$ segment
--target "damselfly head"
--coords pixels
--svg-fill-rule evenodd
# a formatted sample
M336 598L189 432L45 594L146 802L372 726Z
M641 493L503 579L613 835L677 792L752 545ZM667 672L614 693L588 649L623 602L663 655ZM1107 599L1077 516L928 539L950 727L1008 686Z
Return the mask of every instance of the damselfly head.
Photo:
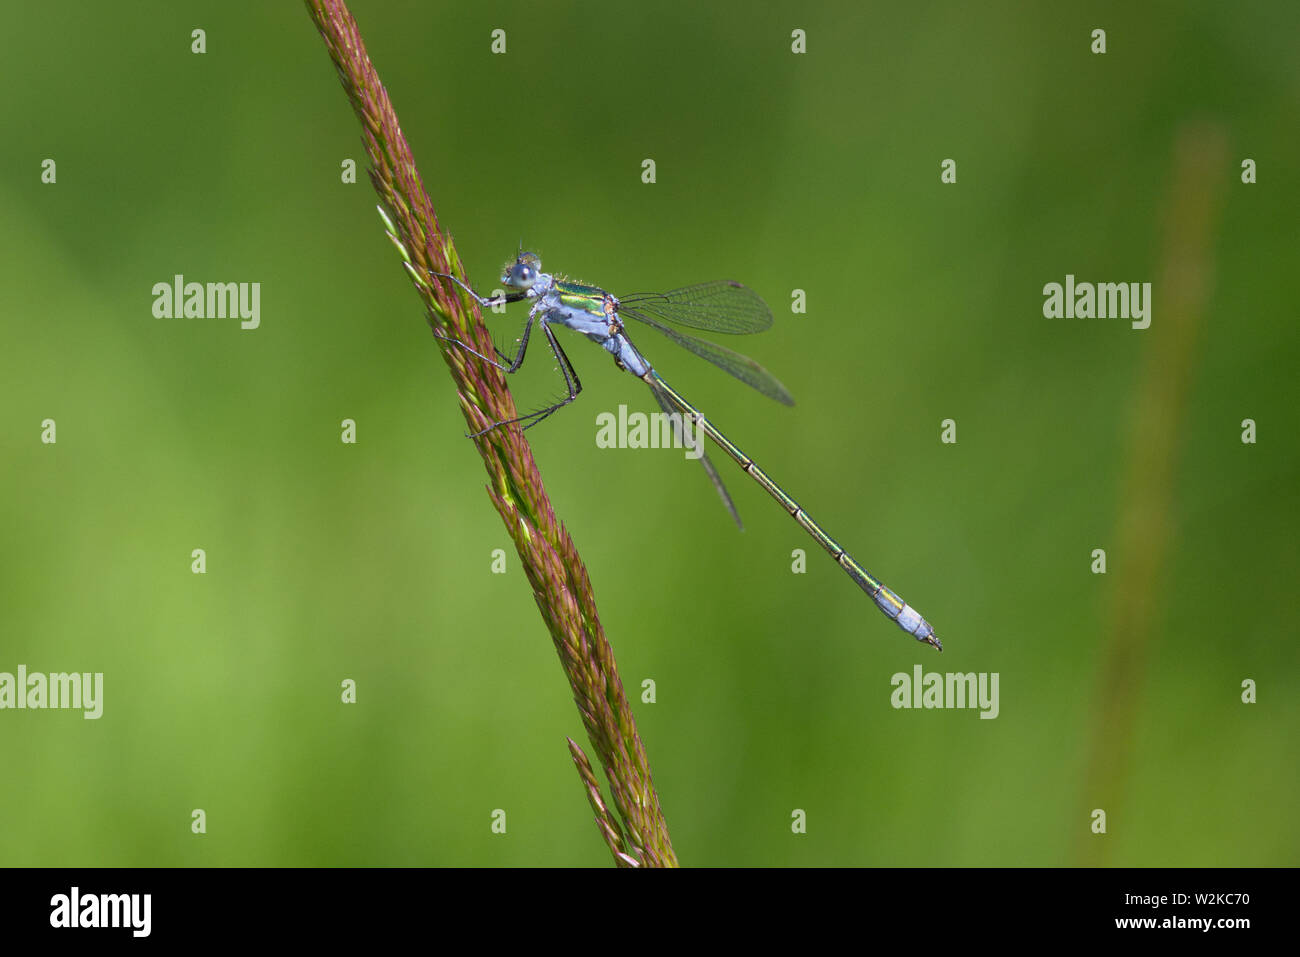
M514 263L507 266L501 279L502 284L508 287L522 291L526 291L533 285L541 271L540 259L536 254L529 252L521 252Z

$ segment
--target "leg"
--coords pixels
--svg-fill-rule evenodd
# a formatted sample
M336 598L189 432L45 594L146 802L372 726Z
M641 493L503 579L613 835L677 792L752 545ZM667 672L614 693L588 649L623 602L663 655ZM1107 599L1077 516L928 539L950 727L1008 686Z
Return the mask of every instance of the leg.
M528 296L523 292L515 292L506 294L499 298L491 299L481 296L460 280L449 274L444 274L430 271L430 275L451 280L477 302L482 306L492 307L524 300Z
M551 406L508 420L496 423L468 436L472 438L480 436L503 426L516 423L526 423L521 427L525 430L543 421L559 409L574 401L582 389L580 381L570 362L549 326L544 322L540 325L559 363L560 369L565 381L567 396Z
M492 359L483 355L456 338L443 335L433 328L432 334L436 340L449 343L505 371L507 367ZM510 357L494 344L494 348L498 358L508 362L512 361Z
M435 329L432 333L437 340L452 343L504 371L511 372L516 371L522 360L527 341L528 329L526 328L520 350L514 360L510 360L499 348L495 350L499 358L511 362L511 368L502 365L498 362L478 352L456 338L442 335ZM482 306L491 307L521 301L527 298L525 293L515 292L496 299L489 299L479 295L454 276L430 271L432 276L451 280Z
M508 374L512 374L520 368L523 362L531 333L535 320L531 313L520 341L520 345L516 355L512 359L499 349L496 350L501 359L507 359L510 363L506 365L480 353L457 338L441 335L434 329L432 333L436 339L453 344Z

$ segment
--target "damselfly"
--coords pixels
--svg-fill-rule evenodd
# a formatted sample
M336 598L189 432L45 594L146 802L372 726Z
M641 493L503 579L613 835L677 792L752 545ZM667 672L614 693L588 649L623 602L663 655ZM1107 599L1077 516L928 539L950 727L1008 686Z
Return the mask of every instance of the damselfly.
M540 258L532 253L521 253L500 279L507 292L496 298L482 297L452 275L433 274L451 280L484 307L529 300L533 301L516 353L512 358L497 348L497 359L485 356L460 341L435 334L510 374L522 366L532 330L539 325L555 356L568 394L554 405L488 427L484 432L516 422L530 428L574 400L582 389L579 378L550 326L561 325L580 333L611 353L617 366L643 380L677 429L687 416L793 517L892 621L913 637L942 651L942 645L927 621L856 561L742 451L706 419L704 415L661 378L629 338L622 319L631 317L741 380L763 394L789 406L794 402L785 386L753 360L725 348L673 329L667 324L728 334L751 334L770 328L774 317L759 295L736 281L715 281L661 293L638 294L616 298L602 289L566 281L541 271ZM701 455L701 463L735 521L740 524L739 514L708 455Z

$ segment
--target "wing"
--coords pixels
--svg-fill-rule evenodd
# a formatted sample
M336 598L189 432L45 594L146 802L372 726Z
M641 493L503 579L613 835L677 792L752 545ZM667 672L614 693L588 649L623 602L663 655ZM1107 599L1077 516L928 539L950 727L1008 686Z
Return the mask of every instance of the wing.
M788 406L794 405L794 399L783 384L754 360L726 348L671 329L647 315L642 315L639 303L636 307L620 308L619 315L632 317L656 330L677 344L703 358L765 395Z
M729 334L749 334L763 331L771 327L773 319L770 309L756 293L738 282L729 280L718 280L660 293L640 293L618 298L621 305L633 306L640 316L675 325Z
M737 510L720 476L707 454L702 452L700 461L708 477L737 525L743 530L744 527ZM660 407L668 416L673 425L678 441L685 445L681 423L682 416L687 414L675 406L670 397L650 383L651 390ZM700 436L701 442L704 436Z

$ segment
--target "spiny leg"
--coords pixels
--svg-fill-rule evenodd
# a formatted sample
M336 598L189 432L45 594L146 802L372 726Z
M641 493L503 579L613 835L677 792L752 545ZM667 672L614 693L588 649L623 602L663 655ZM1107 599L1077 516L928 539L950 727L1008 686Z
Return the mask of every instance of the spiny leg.
M563 400L546 408L516 418L495 423L477 432L469 433L467 437L477 437L506 425L523 422L525 430L542 421L559 409L572 402L581 391L582 387L576 371L551 330L543 320L542 328L559 362L568 394ZM439 340L451 343L508 374L516 373L524 361L531 332L537 318L531 313L520 340L519 349L507 366L479 352L458 339L440 334L434 329L433 334ZM431 275L451 280L482 306L489 307L521 301L527 298L526 293L517 292L491 299L480 295L455 276L431 271ZM507 355L494 344L494 348L500 358L507 359Z
M565 381L567 396L551 406L508 420L495 423L482 430L468 434L471 438L478 437L501 427L511 424L526 422L521 429L526 430L544 420L557 411L575 400L582 389L582 385L570 361L549 326L543 321L541 327L559 363L560 370ZM506 371L516 371L512 369Z
M441 341L451 343L503 371L509 373L517 371L523 360L531 327L534 320L531 315L520 342L520 348L513 360L493 344L498 357L508 361L509 365L503 365L499 362L482 354L457 338L440 334L437 330L433 330L434 337ZM527 298L525 293L517 292L494 298L483 297L454 276L431 271L432 276L449 279L463 290L481 306L492 307L521 301Z
M451 280L477 302L482 306L491 307L521 301L527 297L525 292L514 292L493 298L483 297L459 279L452 275L430 271L430 275Z
M431 331L435 339L451 344L477 357L503 371L509 371L509 366L485 356L455 337L442 335L435 329ZM510 364L514 359L494 344L494 349L498 358Z
M519 343L519 347L515 356L510 358L498 348L497 353L503 359L509 359L509 364L505 365L491 358L484 355L458 339L441 335L435 329L433 333L434 337L440 340L454 344L463 350L479 358L507 374L513 374L522 366L532 329L537 320L530 314Z

